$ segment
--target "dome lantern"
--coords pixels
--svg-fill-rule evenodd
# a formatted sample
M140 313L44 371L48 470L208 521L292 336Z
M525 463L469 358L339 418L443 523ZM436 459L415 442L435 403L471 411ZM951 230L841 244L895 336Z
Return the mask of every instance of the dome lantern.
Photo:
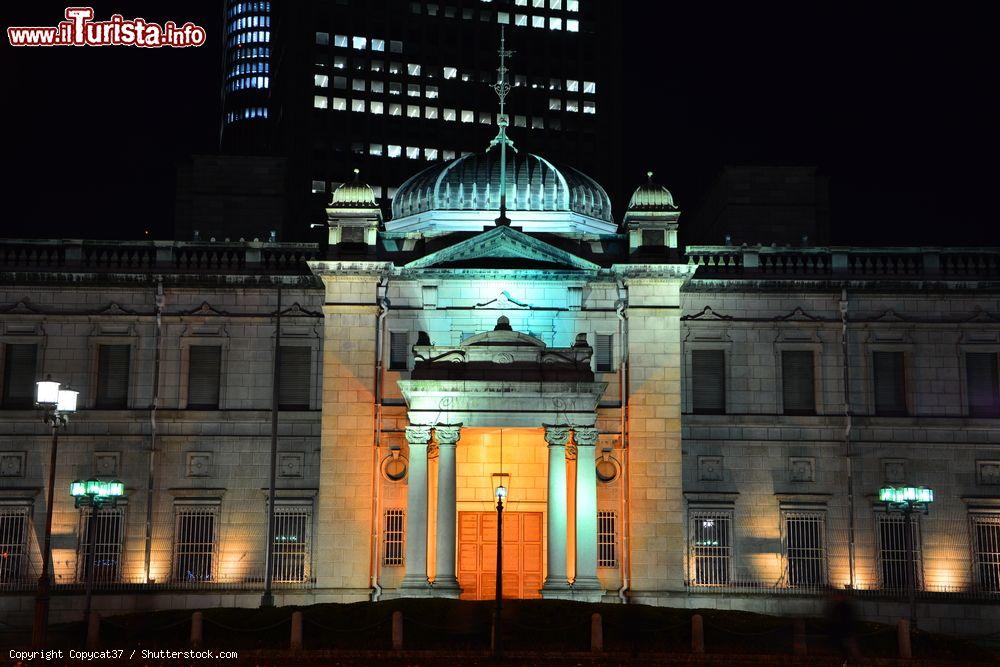
M381 210L376 202L374 190L371 186L360 180L360 169L354 168L354 180L343 183L333 191L330 202L326 208L329 246L345 244L361 244L371 246L375 245L378 228L382 220Z
M666 247L677 248L678 244L677 234L680 209L676 206L671 192L665 187L653 182L653 171L647 171L647 182L637 188L630 199L624 220L625 228L629 236L630 251L634 252L640 248Z

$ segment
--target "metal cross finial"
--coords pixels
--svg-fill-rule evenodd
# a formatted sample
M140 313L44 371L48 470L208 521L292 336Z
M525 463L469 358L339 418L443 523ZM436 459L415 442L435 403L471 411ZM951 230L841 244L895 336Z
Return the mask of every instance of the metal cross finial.
M499 111L497 119L497 123L499 130L497 136L491 141L487 151L498 145L500 146L500 215L495 222L499 226L509 226L510 222L506 214L506 196L507 192L506 177L506 151L508 147L516 153L517 151L513 143L506 134L506 129L509 125L509 119L505 111L505 100L511 88L508 77L508 70L506 66L506 59L513 55L513 51L505 49L505 36L504 27L501 25L501 38L498 53L499 57L498 78L493 88L499 99Z

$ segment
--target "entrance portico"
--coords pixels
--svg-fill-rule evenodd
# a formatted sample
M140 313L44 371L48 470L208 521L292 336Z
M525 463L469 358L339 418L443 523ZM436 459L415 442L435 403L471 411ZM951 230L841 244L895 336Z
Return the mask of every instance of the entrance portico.
M409 470L406 523L406 573L399 592L408 596L457 596L460 592L456 575L457 475L456 448L463 447L461 435L467 429L536 430L538 447L549 446L544 505L546 520L544 597L599 599L603 591L597 576L596 476L592 464L599 431L595 428L597 405L607 383L594 382L590 366L592 350L583 337L571 348L548 348L539 339L512 330L502 316L495 330L469 338L459 347L414 346L416 364L411 379L398 382L408 407ZM576 446L578 462L575 489L575 578L571 583L567 573L568 513L566 447ZM428 527L428 444L437 443L436 529L433 573L427 567ZM474 470L487 477L502 470L503 460L486 460ZM518 502L518 479L511 479L509 502ZM530 437L512 446L532 447Z

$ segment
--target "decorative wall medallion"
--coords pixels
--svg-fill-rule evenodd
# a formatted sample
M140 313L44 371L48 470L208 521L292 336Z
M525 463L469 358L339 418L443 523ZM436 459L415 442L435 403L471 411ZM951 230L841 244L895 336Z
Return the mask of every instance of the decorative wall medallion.
M905 483L906 477L906 462L902 459L888 459L882 461L883 471L883 478L885 483L890 484L900 484Z
M120 452L95 452L93 456L93 466L94 474L98 476L116 476L120 475Z
M723 466L723 456L698 456L698 477L699 481L723 481L724 477Z
M508 364L512 363L514 359L512 354L505 352L495 354L494 358L494 362L500 364Z
M278 476L284 478L300 478L304 476L304 452L285 452L278 455Z
M406 459L400 455L399 450L394 450L391 455L385 458L382 463L381 468L382 473L386 480L392 482L397 482L403 480L406 476L408 468L408 463Z
M606 484L615 481L618 477L620 473L620 466L616 460L609 456L597 460L596 465L596 473L598 481Z
M0 452L0 477L7 478L20 478L25 476L26 462L26 452Z
M790 480L794 482L811 482L815 481L815 458L790 457L789 462L789 468Z
M980 485L1000 485L1000 461L994 460L988 461L977 461L977 480Z
M188 452L187 457L186 475L189 477L210 477L212 473L213 454L209 452Z

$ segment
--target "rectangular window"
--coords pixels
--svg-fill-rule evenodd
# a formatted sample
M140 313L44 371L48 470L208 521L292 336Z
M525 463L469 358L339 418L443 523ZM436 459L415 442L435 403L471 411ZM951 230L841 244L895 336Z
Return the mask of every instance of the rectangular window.
M123 409L127 407L130 361L130 345L99 345L96 403L97 409Z
M406 147L405 155L409 159L420 159L420 147ZM416 115L419 116L419 113Z
M325 181L319 180L313 180L312 182L311 189L312 193L321 193L325 192L326 184L325 186Z
M470 110L462 110L461 115L461 123L470 123L474 122L474 112Z
M644 247L661 247L665 245L665 230L659 229L643 229L641 232L641 245Z
M28 562L27 549L29 530L30 507L26 505L16 506L0 506L0 557L0 583L12 583L21 580L25 575L25 568Z
M192 409L215 409L219 408L221 360L221 346L195 345L189 348L189 363L187 408Z
M725 510L700 510L691 513L689 534L690 544L689 548L691 561L691 585L715 586L724 585L730 583L732 566L732 543L731 538L732 512Z
M311 540L312 534L312 505L294 504L283 504L279 500L275 507L275 524L272 569L272 575L275 582L289 583L306 581L310 575Z
M600 372L612 372L614 367L613 360L613 334L596 334L594 355L595 359L595 371Z
M217 504L177 506L175 510L175 523L173 573L174 580L178 582L192 583L210 581L214 580L214 573L216 541L216 522L219 508Z
M6 344L4 352L3 401L3 406L7 408L30 408L34 405L36 376L37 372L37 346L33 344Z
M421 109L419 105L407 105L407 118L419 118Z
M782 390L784 415L815 415L814 353L810 351L793 351L787 350L781 352L782 374Z
M974 560L980 591L995 593L1000 592L1000 514L982 514L976 513L971 516L973 538Z
M566 24L566 30L570 32L579 32L579 21L575 19L567 19Z
M353 99L351 105L351 110L354 112L364 112L366 109L366 105L365 100Z
M820 585L826 584L826 558L824 537L825 517L824 512L790 511L784 513L784 529L785 553L787 569L787 582L789 586Z
M307 346L282 346L280 352L279 381L279 410L308 410L310 405L311 385L311 364L312 348Z
M406 332L390 332L390 362L389 366L390 370L408 370L409 343L409 334Z
M874 393L875 413L879 415L894 416L906 415L904 352L873 352Z
M316 87L327 88L329 85L329 75L325 74L314 74L314 84Z
M121 581L122 560L125 531L125 507L98 509L94 522L93 579L95 583L109 583ZM83 582L87 580L87 573L90 566L91 540L89 531L91 526L90 520L92 508L81 508L77 567L78 581Z
M1000 416L1000 383L998 383L998 362L997 353L966 353L966 370L969 411L969 415L975 417L993 417Z
M345 111L347 107L347 102L346 98L334 97L332 100L332 109L339 111Z
M323 32L315 32L315 41L317 45L329 45L329 33Z
M562 107L562 103L561 99L557 98L549 98L549 110L559 111Z
M692 350L692 358L693 412L697 414L725 414L725 352L721 350Z
M324 109L328 108L328 98L324 96L314 96L314 108L319 109Z
M369 111L373 114L380 115L384 113L384 107L383 102L374 100L369 102Z
M364 50L367 46L367 38L360 36L354 36L352 39L352 45L354 49L359 50Z
M345 35L334 35L334 43L335 47L347 48L348 44L348 37Z
M597 514L598 559L597 563L598 567L617 567L616 546L617 541L616 528L616 512L612 511L598 511Z
M383 566L400 566L404 564L404 510L396 508L385 509L384 522Z
M910 525L911 547L907 548L907 527L904 515L879 511L875 514L879 584L883 590L906 590L908 585L907 574L908 561L912 553L914 584L918 591L922 586L922 559L920 545L919 523L916 515L910 517Z

